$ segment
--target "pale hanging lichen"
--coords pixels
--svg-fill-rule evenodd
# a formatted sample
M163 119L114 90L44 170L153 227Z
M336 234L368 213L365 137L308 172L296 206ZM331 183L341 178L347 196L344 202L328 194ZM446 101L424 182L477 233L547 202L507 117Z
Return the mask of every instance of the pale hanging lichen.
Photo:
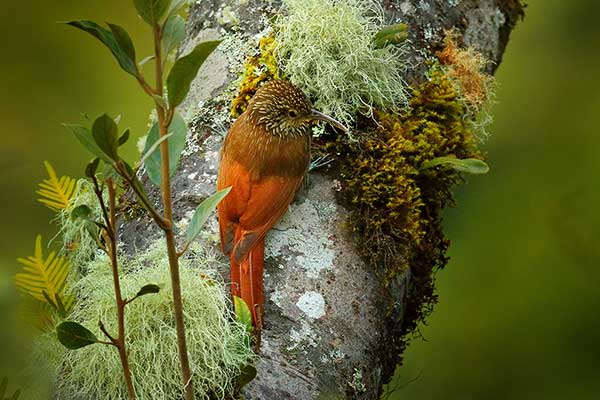
M227 290L214 268L218 260L212 252L195 243L180 263L182 291L185 301L186 332L197 399L226 399L235 391L236 381L243 366L252 361L253 353L246 344L248 338L244 326L236 322L231 310ZM162 240L150 245L148 251L131 259L122 256L121 288L125 297L131 298L146 284L153 283L162 287L159 293L144 296L126 306L126 340L137 396L141 399L181 399L180 371L177 356L177 338L172 306L169 272L165 246ZM96 344L74 351L68 351L54 356L54 365L45 366L56 371L59 398L72 398L76 395L99 399L122 399L128 397L119 371L119 356L111 346ZM103 336L98 327L98 321L102 321L109 332L116 332L114 295L112 287L109 260L102 254L89 263L85 269L89 272L73 285L78 293L78 302L70 318L92 330L99 338ZM42 336L36 345L52 349L56 347L56 336Z
M372 117L373 108L396 111L405 105L407 100L406 87L402 77L406 67L403 55L403 47L395 45L378 48L373 44L373 38L384 26L383 10L380 4L371 0L284 0L288 14L279 18L274 23L276 47L275 55L284 77L304 90L315 102L315 108L332 115L347 124L352 124L357 113Z

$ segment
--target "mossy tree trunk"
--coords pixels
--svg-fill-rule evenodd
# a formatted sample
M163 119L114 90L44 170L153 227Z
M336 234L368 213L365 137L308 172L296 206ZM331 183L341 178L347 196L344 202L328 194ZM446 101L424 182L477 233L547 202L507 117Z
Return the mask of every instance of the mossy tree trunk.
M372 266L367 266L356 252L355 239L348 231L346 222L349 212L336 201L339 184L330 174L311 173L309 186L301 191L283 219L267 237L265 282L266 306L260 358L257 363L258 377L244 389L245 399L376 399L391 376L403 350L402 318L405 313L407 288L411 280L410 270L399 276L388 287L382 283ZM183 108L191 129L191 136L179 170L173 180L176 220L188 217L199 202L214 191L221 143L231 121L228 116L231 82L237 78L245 58L244 43L257 42L251 39L268 26L269 17L279 10L280 2L206 0L192 6L182 53L190 49L198 42L221 37L226 39L204 65ZM404 22L408 24L410 58L414 67L407 72L406 81L412 85L424 80L426 61L441 49L445 30L455 28L463 45L473 47L492 61L488 72L493 73L499 64L511 31L522 12L520 0L431 0L387 1L383 3L389 23ZM126 235L142 247L150 236L147 224L142 221L126 227ZM216 221L211 228L216 233ZM224 262L224 277L228 273Z

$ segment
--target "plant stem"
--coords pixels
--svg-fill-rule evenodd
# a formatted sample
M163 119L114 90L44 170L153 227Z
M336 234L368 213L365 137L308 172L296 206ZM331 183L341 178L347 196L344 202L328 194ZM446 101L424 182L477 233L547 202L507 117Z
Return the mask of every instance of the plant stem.
M179 269L179 258L177 253L175 237L173 229L173 219L168 140L168 139L160 143L161 161L161 188L164 216L167 223L163 229L165 236L170 270L177 334L178 346L185 400L194 400L194 389L188 355L183 310ZM161 49L162 35L162 27L157 23L154 28L155 61L156 69L156 91L158 96L163 96L163 70ZM173 114L173 110L165 110L155 99L159 123L160 138L167 135Z
M116 200L115 185L110 177L107 181L109 200L109 216L107 224L110 228L110 243L108 243L111 262L113 279L117 308L118 330L117 338L112 340L118 350L121 362L128 393L129 400L135 400L136 397L132 382L131 371L129 365L125 342L125 333L124 310L126 303L123 299L121 291L118 267L117 246L117 241Z

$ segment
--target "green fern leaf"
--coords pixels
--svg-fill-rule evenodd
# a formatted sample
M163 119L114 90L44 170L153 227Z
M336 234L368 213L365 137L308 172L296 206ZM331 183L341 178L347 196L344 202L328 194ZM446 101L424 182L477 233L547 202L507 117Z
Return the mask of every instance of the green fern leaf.
M49 304L58 309L57 298L62 302L67 313L69 312L73 304L73 298L69 295L65 295L66 290L66 280L70 269L70 265L65 258L57 256L53 250L45 260L42 250L42 238L39 234L36 239L34 255L26 258L20 258L16 261L23 265L22 272L16 274L15 278L17 287L24 293L29 295L38 300Z
M39 184L39 189L35 192L41 197L37 200L52 210L57 212L68 207L70 201L74 194L76 182L73 178L66 176L58 178L54 169L48 161L44 161L45 166L49 176L50 177Z
M54 329L55 319L55 313L53 307L46 302L41 302L31 297L26 297L22 303L20 309L20 318L29 325L41 331L46 331Z

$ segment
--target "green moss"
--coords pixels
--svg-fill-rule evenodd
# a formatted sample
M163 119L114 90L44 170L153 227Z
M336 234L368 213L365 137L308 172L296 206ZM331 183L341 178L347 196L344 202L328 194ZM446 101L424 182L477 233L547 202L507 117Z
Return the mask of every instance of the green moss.
M371 135L355 144L341 137L335 142L322 143L321 150L342 154L342 181L346 200L352 210L351 227L357 234L359 251L370 265L375 266L388 284L399 274L408 269L412 272L402 330L406 333L414 330L417 322L424 319L436 301L434 290L434 272L447 263L446 251L449 242L444 237L441 226L441 212L448 205L453 203L451 188L463 179L458 171L438 167L421 171L422 163L437 157L453 155L459 158L482 158L469 122L465 119L466 107L450 77L435 67L428 81L413 90L409 111L403 115L375 112L375 125L363 127Z
M259 54L249 57L245 64L243 75L240 82L238 94L232 102L231 107L231 116L236 117L245 111L248 102L261 85L270 80L281 78L274 53L277 45L273 34L260 39L259 44Z

